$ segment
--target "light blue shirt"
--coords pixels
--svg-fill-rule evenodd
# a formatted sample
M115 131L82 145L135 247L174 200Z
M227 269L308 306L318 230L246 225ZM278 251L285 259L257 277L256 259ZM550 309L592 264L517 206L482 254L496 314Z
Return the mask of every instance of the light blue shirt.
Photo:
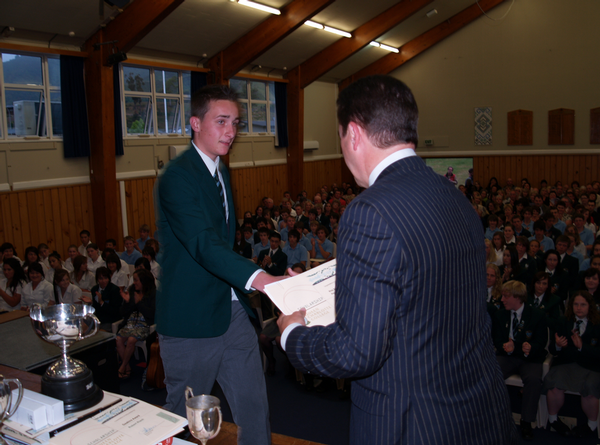
M564 234L564 232L566 229L566 223L562 221L558 221L555 225L554 223L554 227L559 230Z
M295 264L299 262L303 262L306 264L307 258L308 260L308 255L307 251L303 245L297 244L295 249L292 249L289 243L284 246L283 251L287 256L287 267L290 268Z
M544 252L548 252L547 251L555 248L554 242L551 238L544 236L544 238L540 243L543 248ZM529 241L535 240L535 236L529 237Z
M256 257L258 257L261 251L265 249L269 249L270 248L270 244L268 241L266 245L262 245L262 243L258 243L254 245L253 252L253 258Z

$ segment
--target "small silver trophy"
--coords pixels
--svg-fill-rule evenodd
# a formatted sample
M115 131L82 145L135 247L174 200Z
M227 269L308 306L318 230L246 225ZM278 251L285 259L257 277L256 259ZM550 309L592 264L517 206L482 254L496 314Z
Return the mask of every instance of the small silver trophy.
M30 312L31 321L35 332L40 338L61 348L62 354L61 358L49 366L42 378L42 393L63 401L65 413L77 411L93 406L103 399L103 393L94 382L92 373L83 362L72 358L67 354L68 348L76 342L95 335L100 323L97 317L93 314L95 310L92 306L83 304L63 304L55 305L44 308L38 304L34 304Z
M220 407L220 402L218 398L210 395L201 395L194 397L192 388L188 386L185 391L186 403L186 413L190 431L193 436L205 445L208 440L212 439L218 435L220 431L222 420L222 415Z
M17 379L6 379L0 374L0 427L2 426L3 420L7 417L11 417L16 411L22 399L23 393L23 388L21 382ZM12 392L10 386L11 382L18 386L18 397L12 404ZM0 434L0 445L7 445L7 444Z

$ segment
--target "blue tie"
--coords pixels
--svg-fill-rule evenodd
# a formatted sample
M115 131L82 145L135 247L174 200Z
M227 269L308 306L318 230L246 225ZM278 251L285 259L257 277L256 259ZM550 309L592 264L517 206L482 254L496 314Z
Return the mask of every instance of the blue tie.
M516 337L518 332L518 325L519 323L518 318L516 312L514 312L513 315L512 328L512 332L513 340L517 338Z

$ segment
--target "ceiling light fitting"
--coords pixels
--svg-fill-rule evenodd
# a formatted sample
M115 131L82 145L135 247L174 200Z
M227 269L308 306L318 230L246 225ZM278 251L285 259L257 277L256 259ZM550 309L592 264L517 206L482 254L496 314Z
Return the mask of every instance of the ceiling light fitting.
M278 9L274 8L254 2L247 0L238 0L238 3L242 5L246 6L266 12L276 15L280 15L281 13Z
M438 11L435 9L433 9L426 13L427 18L430 18L438 14Z
M309 20L305 22L304 23L304 24L317 29L323 29L323 25L320 24Z
M346 32L338 29L327 26L324 26L324 31L325 31L339 35L344 36L342 37L350 38L352 37L351 33Z

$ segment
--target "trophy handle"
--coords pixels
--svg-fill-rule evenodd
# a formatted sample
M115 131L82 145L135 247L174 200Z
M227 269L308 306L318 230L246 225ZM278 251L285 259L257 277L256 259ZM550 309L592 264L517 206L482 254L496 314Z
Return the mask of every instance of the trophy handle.
M216 406L218 407L214 407L218 410L219 414L219 420L218 427L216 432L212 437L212 438L216 437L219 433L221 428L222 422L222 412L219 406Z
M190 386L187 386L185 390L185 399L187 400L194 397L193 390Z
M92 331L89 333L80 337L81 340L84 339L88 338L95 335L97 333L100 323L99 319L93 314L91 314L93 313L87 314L84 320L87 321L91 321L93 325Z
M9 391L9 396L11 393L9 383L12 382L16 384L18 388L18 397L16 402L12 404L12 410L9 411L6 415L6 417L11 417L16 411L21 402L23 395L23 390L22 383L17 379L3 379L4 383L6 383L7 386Z

